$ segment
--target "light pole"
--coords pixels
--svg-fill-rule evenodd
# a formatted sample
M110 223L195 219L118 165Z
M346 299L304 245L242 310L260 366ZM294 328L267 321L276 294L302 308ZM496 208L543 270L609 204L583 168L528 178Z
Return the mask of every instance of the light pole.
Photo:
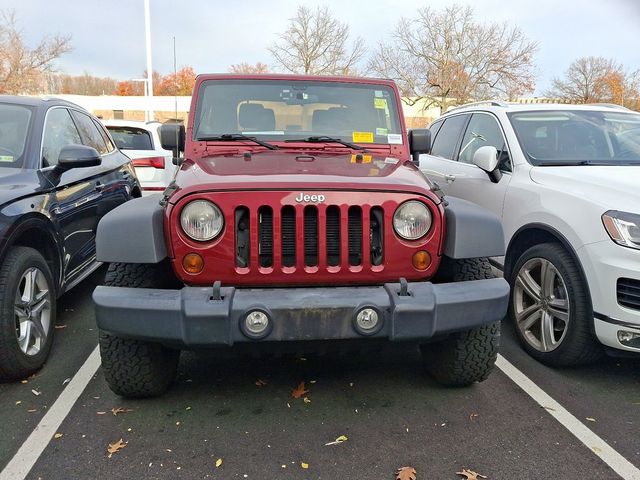
M147 121L151 121L154 120L153 100L153 74L152 63L151 42L150 19L150 15L149 0L144 0L145 33L146 54L147 72L146 95L148 95L147 102Z

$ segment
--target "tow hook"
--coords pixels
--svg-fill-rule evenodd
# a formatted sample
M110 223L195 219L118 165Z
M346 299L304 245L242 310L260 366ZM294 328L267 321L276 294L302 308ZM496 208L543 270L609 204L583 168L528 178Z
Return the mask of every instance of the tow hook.
M407 278L401 277L399 280L400 286L400 290L398 293L399 296L410 296L408 289L408 283L406 279Z
M220 301L224 300L221 294L221 281L215 281L213 285L212 291L212 295L210 298L211 301Z

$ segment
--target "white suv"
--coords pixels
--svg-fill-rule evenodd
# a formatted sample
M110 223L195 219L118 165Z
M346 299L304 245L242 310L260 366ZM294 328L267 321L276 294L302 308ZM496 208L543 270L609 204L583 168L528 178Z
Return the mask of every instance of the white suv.
M448 112L431 125L432 145L430 153L420 155L420 169L448 195L464 198L486 207L501 216L507 243L506 256L495 260L512 287L509 314L523 347L537 359L550 365L575 365L596 360L604 350L600 344L618 351L640 352L640 114L612 105L507 104L488 102L459 107Z
M103 123L110 133L117 147L131 159L143 191L144 196L164 190L173 178L177 167L173 163L173 152L162 149L159 134L160 122L154 121L150 122L119 120L103 120Z

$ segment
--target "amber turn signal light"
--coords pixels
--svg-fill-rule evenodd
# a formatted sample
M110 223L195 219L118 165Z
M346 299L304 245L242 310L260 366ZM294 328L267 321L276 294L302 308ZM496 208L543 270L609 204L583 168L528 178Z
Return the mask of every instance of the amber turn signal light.
M203 258L198 254L194 253L190 253L184 256L182 263L183 268L187 273L192 274L198 274L203 270L204 264Z
M414 268L421 271L425 270L429 267L431 263L431 259L430 254L426 251L419 251L414 253L412 261Z

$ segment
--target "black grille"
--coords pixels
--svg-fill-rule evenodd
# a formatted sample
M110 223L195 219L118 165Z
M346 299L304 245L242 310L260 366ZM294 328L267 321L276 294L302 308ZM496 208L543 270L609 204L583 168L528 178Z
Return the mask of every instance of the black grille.
M344 208L335 205L327 206L308 205L304 207L284 206L279 213L270 206L263 205L254 210L244 207L238 207L235 211L236 253L236 267L253 267L252 261L264 268L273 267L296 267L298 260L310 267L318 266L321 258L326 257L326 268L343 265L360 266L365 261L373 266L381 265L383 261L384 215L383 209L377 206L366 210L359 206ZM250 250L251 240L255 241L257 236L257 253ZM277 253L281 253L281 265L273 265ZM321 242L320 233L324 231L325 239ZM279 238L274 237L280 224ZM301 236L303 245L296 244ZM299 249L303 258L297 259ZM370 251L364 252L366 246ZM370 229L365 233L364 228Z
M271 267L273 264L273 212L271 207L263 206L258 210L259 218L259 261L261 267Z
M236 265L239 267L247 267L249 263L250 243L249 209L245 207L238 207L235 212L236 246L235 244L236 254Z
M340 263L340 250L341 246L340 227L340 209L336 206L329 206L326 211L326 228L327 250L327 264L330 266L338 266Z
M316 266L318 263L318 211L316 206L307 206L304 210L304 243L305 265L310 266Z
M617 299L619 304L626 307L638 310L640 310L640 280L637 280L625 278L619 278L617 284Z
M289 267L295 266L296 252L296 225L295 210L293 206L285 206L282 210L282 216L281 221L282 261L284 266Z
M353 206L348 209L348 240L349 264L354 266L362 264L362 212L361 207Z

